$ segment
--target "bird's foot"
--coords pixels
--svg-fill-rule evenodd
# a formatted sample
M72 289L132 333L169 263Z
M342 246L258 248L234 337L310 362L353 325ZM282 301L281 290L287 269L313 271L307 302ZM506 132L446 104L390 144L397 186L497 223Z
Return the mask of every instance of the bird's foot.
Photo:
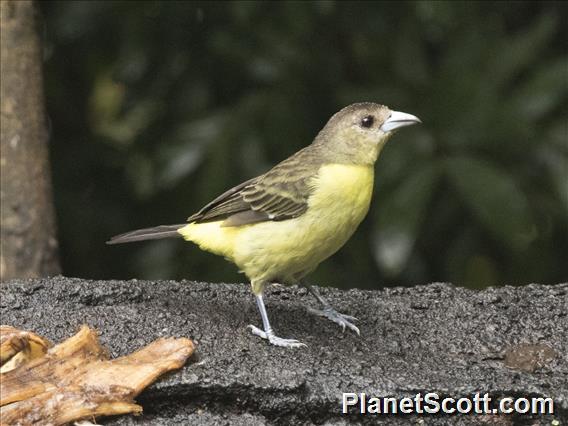
M253 325L249 325L248 328L250 328L253 334L258 336L269 341L272 345L284 347L299 347L306 346L305 344L297 340L293 339L286 339L276 336L272 330L267 331L269 332L264 331Z
M352 316L351 316L337 312L335 309L327 305L323 310L319 310L311 308L307 308L311 313L327 318L332 321L341 326L344 332L346 327L352 330L358 335L360 335L360 329L350 321L357 321L358 319Z

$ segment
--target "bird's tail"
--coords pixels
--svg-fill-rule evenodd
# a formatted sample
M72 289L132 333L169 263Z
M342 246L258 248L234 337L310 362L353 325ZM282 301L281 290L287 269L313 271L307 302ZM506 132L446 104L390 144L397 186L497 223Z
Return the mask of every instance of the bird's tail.
M176 237L182 237L178 230L187 224L179 224L177 225L164 225L132 231L112 237L110 240L105 243L109 244L117 244L140 241Z

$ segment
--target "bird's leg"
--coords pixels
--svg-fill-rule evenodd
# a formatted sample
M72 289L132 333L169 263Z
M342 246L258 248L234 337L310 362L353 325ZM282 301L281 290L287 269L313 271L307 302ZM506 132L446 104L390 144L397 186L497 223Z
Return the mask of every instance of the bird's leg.
M342 327L344 332L346 327L347 327L359 335L360 335L360 331L358 327L354 325L351 321L358 321L355 317L339 313L322 297L317 289L307 284L303 283L303 284L314 297L322 304L323 308L322 310L317 310L312 308L308 308L309 311L317 315L325 317L338 324Z
M252 333L264 339L266 339L272 344L276 346L289 347L296 347L307 346L299 341L294 339L287 339L281 338L275 335L270 325L266 309L263 300L262 293L258 294L255 294L257 305L259 309L263 324L264 331L252 325L247 326L251 329Z

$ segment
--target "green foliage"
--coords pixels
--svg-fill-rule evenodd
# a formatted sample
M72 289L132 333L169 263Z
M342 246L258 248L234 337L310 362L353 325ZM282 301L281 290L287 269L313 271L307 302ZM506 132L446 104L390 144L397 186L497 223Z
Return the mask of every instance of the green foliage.
M164 241L109 248L103 242L111 235L139 227L180 222L220 192L263 171L309 143L330 115L350 102L375 101L421 117L424 125L398 133L384 150L377 166L377 183L371 214L345 248L319 268L312 281L342 287L364 287L446 281L473 287L510 283L557 282L568 278L568 104L567 7L561 2L169 2L58 1L41 3L46 20L46 70L48 105L52 121L52 158L65 274L101 278L177 278L241 281L233 266L184 242Z

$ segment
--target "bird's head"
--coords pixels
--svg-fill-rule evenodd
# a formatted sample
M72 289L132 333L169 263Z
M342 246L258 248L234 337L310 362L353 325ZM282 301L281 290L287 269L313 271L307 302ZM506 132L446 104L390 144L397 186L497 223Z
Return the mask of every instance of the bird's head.
M355 164L373 164L385 143L395 131L403 127L421 123L420 119L413 115L391 110L386 106L374 103L356 103L343 108L330 119L313 143L326 147L331 157L337 157L337 161Z

